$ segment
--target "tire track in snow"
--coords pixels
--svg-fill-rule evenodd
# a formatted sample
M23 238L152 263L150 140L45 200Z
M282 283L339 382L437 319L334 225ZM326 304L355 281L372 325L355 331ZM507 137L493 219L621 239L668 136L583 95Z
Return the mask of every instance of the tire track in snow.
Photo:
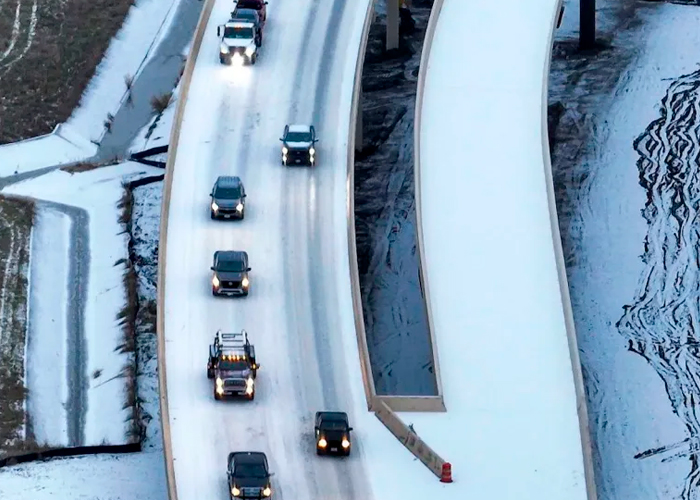
M647 193L647 201L642 213L648 225L648 233L645 239L643 259L645 266L632 305L625 305L623 315L616 325L619 331L628 341L628 349L642 356L656 371L662 380L675 414L682 420L689 436L686 440L639 453L635 458L665 455L664 461L687 457L691 466L681 496L683 500L700 498L700 418L696 409L700 401L700 223L698 216L700 204L700 70L690 74L682 76L671 85L661 103L660 117L649 125L644 133L635 140L634 146L639 156L637 163L641 185Z
M19 38L22 23L21 14L21 9L22 5L21 0L18 0L16 11L15 21L13 27L13 31L9 46L0 58L0 70L1 68L0 78L4 77L15 64L24 58L33 43L36 31L36 27L38 20L37 12L38 8L38 0L33 0L31 11L26 32L26 42L23 47L16 56L12 53ZM14 56L8 62L4 62L11 54Z

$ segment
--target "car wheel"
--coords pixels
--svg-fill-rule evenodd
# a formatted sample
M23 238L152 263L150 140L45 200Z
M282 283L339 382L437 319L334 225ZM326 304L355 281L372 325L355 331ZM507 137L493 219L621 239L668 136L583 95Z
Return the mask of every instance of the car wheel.
M247 297L249 295L249 291L244 291L246 292L243 292L242 296L245 297Z
M253 56L251 58L251 64L255 65L257 60L257 54L253 54Z
M214 212L212 211L210 211L210 216L212 220L215 220L216 218L216 216Z
M214 370L212 369L207 369L207 378L209 379L213 379L214 377Z
M242 221L245 217L245 211L241 212L240 220L241 219Z
M255 392L254 392L249 396L249 400L252 401L255 399Z
M217 295L218 297L218 294L215 288L212 288L212 295L216 297Z
M216 393L216 391L214 391L214 399L218 401L221 400L221 396Z
M323 452L317 445L316 450L316 454L320 456L323 455Z

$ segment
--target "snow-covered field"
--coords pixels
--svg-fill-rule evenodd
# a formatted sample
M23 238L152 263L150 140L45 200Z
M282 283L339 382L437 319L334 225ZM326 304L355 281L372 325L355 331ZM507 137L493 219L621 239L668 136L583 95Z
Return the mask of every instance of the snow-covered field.
M119 500L166 500L167 496L164 472L159 410L155 331L153 319L148 315L154 309L147 304L155 300L155 290L157 250L162 181L134 189L134 204L132 222L133 249L139 280L140 305L142 312L139 316L139 325L137 341L138 359L137 387L145 433L142 445L144 452L131 455L105 455L58 459L43 463L33 463L0 469L0 497L4 500L37 499L69 500L82 499ZM56 212L49 212L49 217L57 218Z
M158 42L167 32L174 13L181 0L136 0L129 12L122 28L112 42L82 98L79 106L67 121L75 130L89 140L99 140L104 132L104 122L110 114L114 114L126 99L128 94L124 77L137 77L140 70L147 62Z
M569 152L554 163L567 193L559 202L564 242L569 254L569 280L583 368L586 376L592 431L596 446L596 471L600 500L678 498L689 500L700 495L697 458L700 425L694 409L700 395L697 385L700 363L697 352L698 282L696 215L698 194L696 179L699 132L696 124L700 102L700 54L700 9L692 6L648 4L639 8L637 28L615 31L611 41L614 51L631 60L609 95L588 91L585 85L591 70L577 87L559 89L556 85L567 80L566 72L552 76L556 98L569 105L580 96L585 105L581 111L589 138L577 147L575 164L568 164ZM577 6L569 5L559 40L575 38ZM602 2L604 32L614 25L608 13L618 7L611 2Z
M167 495L162 451L149 451L130 455L98 455L55 460L26 464L0 469L0 497L4 500L167 500Z
M127 237L120 222L118 205L123 195L123 181L147 175L160 174L161 170L132 163L73 174L57 170L40 177L9 186L2 192L31 197L51 203L49 211L40 213L38 242L52 240L42 248L39 259L32 263L28 363L29 385L31 421L42 439L39 443L52 446L73 445L119 444L129 440L131 408L123 408L129 397L125 388L129 382L128 370L133 354L124 349L125 335L120 315L127 302L123 278L127 253ZM55 209L61 205L81 209L85 215L71 213L71 209L59 208L61 212L71 216L70 231L66 229L66 219L55 216ZM61 415L68 419L68 431L55 419ZM37 362L50 361L48 365L36 366L33 356L38 358ZM67 298L66 306L57 305L55 301ZM69 243L69 252L60 242ZM54 367L48 374L46 366ZM66 365L56 362L65 359ZM55 224L45 217L54 218Z
M126 102L128 94L125 77L135 78L152 56L155 49L167 33L181 0L137 0L129 12L123 26L111 43L93 78L84 93L79 106L65 124L59 125L59 131L45 136L0 146L0 177L29 172L57 165L87 160L95 155L97 148L95 142L99 142L105 131L104 122Z

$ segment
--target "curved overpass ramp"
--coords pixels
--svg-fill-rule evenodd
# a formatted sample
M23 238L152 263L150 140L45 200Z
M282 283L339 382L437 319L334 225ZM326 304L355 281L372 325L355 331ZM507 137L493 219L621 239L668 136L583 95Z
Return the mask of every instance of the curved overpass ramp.
M463 498L546 499L595 499L585 401L555 210L546 127L547 87L553 30L560 11L559 0L445 0L433 12L434 37L424 48L416 127L416 167L422 270L435 342L439 355L446 416L409 416L421 436L451 462Z
M362 447L363 433L380 424L357 425L367 419L353 318L349 278L346 188L353 82L370 1L270 0L264 43L256 66L236 69L219 65L216 26L226 21L233 6L229 0L208 1L201 49L195 36L191 81L173 133L165 192L159 275L159 341L164 440L171 500L228 499L225 470L227 453L238 450L266 451L272 471L276 499L318 498L341 499L373 498ZM214 402L211 381L206 378L207 348L216 331L248 331L261 364L255 402ZM314 453L313 412L323 409L346 410L357 429L355 451L348 460L318 460ZM209 267L215 250L246 250L251 258L251 294L245 299L217 299L211 296ZM282 168L279 159L279 138L286 122L314 122L320 140L317 168ZM216 222L209 219L208 195L218 175L238 175L244 180L248 196L244 222Z

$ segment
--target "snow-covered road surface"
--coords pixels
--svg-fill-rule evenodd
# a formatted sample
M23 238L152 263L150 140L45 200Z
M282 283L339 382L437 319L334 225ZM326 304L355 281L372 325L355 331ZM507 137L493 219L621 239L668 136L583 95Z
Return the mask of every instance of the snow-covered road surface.
M349 106L359 39L368 1L351 3L340 0L325 2L281 0L270 4L263 45L256 66L238 68L219 65L216 26L228 20L231 2L223 1L214 6L192 81L177 151L168 226L165 298L165 326L168 396L174 465L179 500L226 497L226 455L236 450L266 451L273 473L273 488L279 498L372 499L362 453L364 428L372 427L392 439L376 420L367 426L358 425L357 448L348 460L321 460L315 456L312 432L314 411L325 409L347 410L354 424L366 416L352 314L347 259L347 222L345 210ZM262 365L257 381L256 399L252 402L214 401L212 382L205 377L208 346L216 330L233 331L247 330ZM212 298L209 267L215 250L247 250L252 268L250 297L237 299ZM313 169L280 166L280 136L286 123L313 121L319 136L318 165ZM248 192L246 219L237 223L210 221L208 194L217 175L239 175Z
M554 499L586 499L587 493L575 388L550 220L545 172L548 161L547 143L542 126L547 62L551 49L551 30L558 7L556 0L521 1L517 0L445 0L437 27L428 65L420 134L420 186L425 265L447 413L443 415L405 415L417 432L452 465L456 481L451 498ZM461 64L455 64L454 47L463 47Z

